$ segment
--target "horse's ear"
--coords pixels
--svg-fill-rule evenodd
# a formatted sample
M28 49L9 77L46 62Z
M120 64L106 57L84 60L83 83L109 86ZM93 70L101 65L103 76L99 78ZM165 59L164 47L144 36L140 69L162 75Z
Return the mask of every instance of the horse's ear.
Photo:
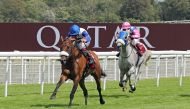
M61 38L62 43L64 40L62 35Z

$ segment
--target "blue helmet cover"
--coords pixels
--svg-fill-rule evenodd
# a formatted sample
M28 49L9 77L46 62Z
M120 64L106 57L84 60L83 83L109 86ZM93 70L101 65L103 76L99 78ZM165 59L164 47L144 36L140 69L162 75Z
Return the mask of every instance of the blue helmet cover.
M74 36L78 35L80 31L80 27L77 25L72 25L69 32L69 36Z

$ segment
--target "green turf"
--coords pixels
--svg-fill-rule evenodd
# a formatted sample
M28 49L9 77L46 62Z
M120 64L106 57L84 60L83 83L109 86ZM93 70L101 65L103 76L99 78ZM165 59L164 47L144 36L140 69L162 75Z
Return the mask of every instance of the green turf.
M107 82L107 86L106 90L102 92L106 103L105 105L100 105L99 102L98 92L97 91L95 82L86 83L89 92L88 105L84 105L84 100L82 92L80 88L76 92L73 105L70 109L190 109L190 77L185 77L187 78L183 78L183 85L179 87L179 78L172 78L164 79L166 78L160 80L160 86L156 88L156 79L140 80L137 86L137 89L135 93L129 93L128 90L126 92L122 92L121 88L119 88L117 81L111 81ZM69 83L63 85L60 89L55 100L48 100L51 93L55 87L55 84L45 84L44 89L44 95L40 95L40 84L30 85L8 85L8 97L4 97L4 86L2 83L0 86L0 109L48 109L46 108L53 109L63 109L68 108L70 90L73 84Z

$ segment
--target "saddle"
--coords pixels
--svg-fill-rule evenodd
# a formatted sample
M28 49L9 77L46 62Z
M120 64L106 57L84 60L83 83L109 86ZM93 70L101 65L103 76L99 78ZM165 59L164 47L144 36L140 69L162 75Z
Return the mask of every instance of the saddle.
M90 52L90 51L85 48L84 48L80 51L82 51L82 53L86 59L87 61L87 63L86 63L89 68L94 69L95 67L94 57L93 56Z

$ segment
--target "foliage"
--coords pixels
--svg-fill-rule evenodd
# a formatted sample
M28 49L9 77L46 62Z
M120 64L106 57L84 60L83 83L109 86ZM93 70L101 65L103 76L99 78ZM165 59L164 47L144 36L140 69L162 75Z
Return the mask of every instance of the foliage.
M26 21L27 22L40 22L38 21L44 22L48 22L47 16L50 20L51 18L53 22L54 21L53 18L54 15L49 8L45 3L39 0L28 0L27 2L26 0L27 6L26 5L27 16L28 14Z
M117 23L125 21L136 22L152 22L170 20L190 20L190 0L162 0L162 2L158 2L158 0L0 0L0 22L28 22L66 22L92 22L90 23L97 22L112 22Z
M145 21L153 21L157 20L155 18L157 14L155 10L153 2L150 2L153 0L126 0L124 4L121 8L120 13L120 15L122 19L127 18L131 18L139 20L144 22Z
M22 22L25 18L26 14L25 7L26 6L25 2L24 2L21 0L1 0L1 1L0 5L1 4L0 8L1 12L0 12L4 22Z
M162 20L185 20L190 19L190 0L167 0L159 5L161 5L161 10Z

